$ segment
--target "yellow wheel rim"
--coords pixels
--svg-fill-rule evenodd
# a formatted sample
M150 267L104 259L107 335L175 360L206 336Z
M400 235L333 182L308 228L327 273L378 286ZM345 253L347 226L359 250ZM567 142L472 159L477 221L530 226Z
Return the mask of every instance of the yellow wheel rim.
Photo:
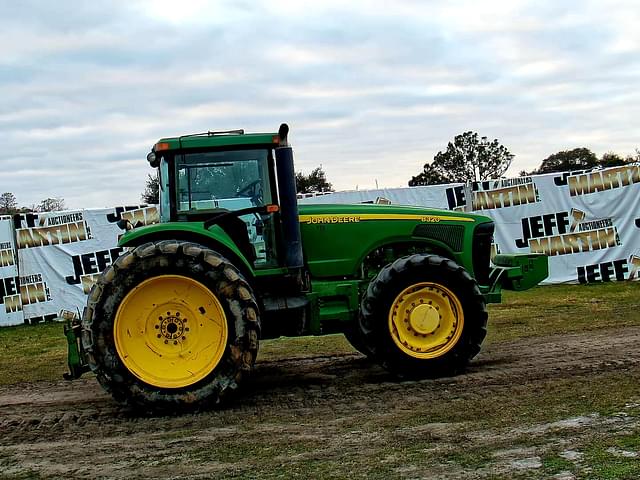
M224 353L228 338L228 328L225 313L217 297L206 287L194 279L177 275L163 275L145 280L127 294L117 310L113 328L116 350L127 369L144 383L163 388L179 388L191 385L203 379L215 369Z
M462 307L458 298L451 290L437 283L423 282L406 287L395 299L390 310L388 320L389 331L394 342L403 352L415 358L422 359L432 359L443 355L451 349L459 340L463 330L464 318Z

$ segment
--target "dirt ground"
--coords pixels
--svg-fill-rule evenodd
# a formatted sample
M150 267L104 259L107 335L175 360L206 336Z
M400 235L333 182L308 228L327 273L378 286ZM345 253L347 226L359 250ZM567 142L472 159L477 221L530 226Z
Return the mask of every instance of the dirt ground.
M536 338L487 345L465 375L445 379L398 382L359 354L258 362L254 376L234 404L222 410L173 417L139 418L117 406L90 375L78 380L5 387L0 388L0 478L346 478L577 478L583 453L571 448L586 438L596 438L603 431L638 432L638 404L627 398L623 411L608 416L592 413L551 422L537 421L545 413L532 411L532 421L523 423L503 419L496 422L459 421L446 410L466 405L471 409L494 397L508 404L508 397L549 391L549 385L586 384L614 376L640 379L640 326L620 329ZM541 452L553 450L572 467L566 471L544 470ZM451 456L460 445L483 458Z

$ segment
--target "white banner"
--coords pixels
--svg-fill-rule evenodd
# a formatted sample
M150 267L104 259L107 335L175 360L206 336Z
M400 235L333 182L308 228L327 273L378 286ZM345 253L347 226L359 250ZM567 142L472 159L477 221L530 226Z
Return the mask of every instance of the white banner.
M23 323L22 309L20 296L21 294L18 276L18 263L16 258L13 231L13 222L10 216L0 216L0 326L4 326L15 325Z
M336 203L344 204L353 203L375 203L385 199L389 200L392 204L409 205L426 205L432 208L448 209L447 194L448 187L456 186L460 187L464 184L450 184L448 185L440 185L402 188L389 188L369 190L361 190L338 192L318 195L308 194L307 196L299 194L299 203L327 204Z
M630 165L602 170L544 175L486 182L472 185L472 203L475 212L490 215L496 222L495 248L502 253L543 253L549 256L550 275L545 283L591 283L612 281L637 280L640 263L640 221L640 166ZM507 185L513 181L528 182L520 185Z
M115 261L122 251L117 245L118 238L123 232L115 223L122 218L127 218L133 223L139 222L143 224L155 223L158 219L156 207L131 206L106 209L93 209L21 215L16 233L22 295L22 308L25 323L36 323L64 317L66 312L81 313L86 301L86 297L100 272Z

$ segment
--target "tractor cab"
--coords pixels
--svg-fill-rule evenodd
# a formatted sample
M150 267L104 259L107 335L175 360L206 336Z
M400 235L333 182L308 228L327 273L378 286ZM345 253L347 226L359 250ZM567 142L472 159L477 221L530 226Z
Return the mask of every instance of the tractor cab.
M283 125L278 133L246 134L241 130L210 132L163 139L156 143L147 158L152 167L159 168L159 198L161 222L203 222L207 230L216 224L229 235L254 270L301 266L301 251L295 265L287 262L286 255L292 241L300 247L292 153L287 143L288 126ZM280 225L282 221L291 223L288 230Z

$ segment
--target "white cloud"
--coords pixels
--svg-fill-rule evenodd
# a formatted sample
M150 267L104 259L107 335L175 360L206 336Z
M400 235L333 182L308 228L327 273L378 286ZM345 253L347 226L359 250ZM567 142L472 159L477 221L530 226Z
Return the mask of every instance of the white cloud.
M298 2L278 0L268 2L138 1L128 3L70 2L55 4L17 1L4 18L0 38L0 134L4 143L0 191L13 191L22 205L34 204L46 197L65 196L69 207L94 206L138 202L148 172L145 156L152 143L163 136L215 129L275 130L281 121L290 122L299 168L308 171L321 163L336 188L379 186L402 186L455 135L468 129L498 139L517 155L510 173L537 167L542 159L556 151L585 145L600 155L608 150L628 155L637 145L637 119L640 114L640 95L636 93L640 77L640 12L635 1L539 2L470 1L424 2L415 0ZM55 182L39 180L55 177Z

